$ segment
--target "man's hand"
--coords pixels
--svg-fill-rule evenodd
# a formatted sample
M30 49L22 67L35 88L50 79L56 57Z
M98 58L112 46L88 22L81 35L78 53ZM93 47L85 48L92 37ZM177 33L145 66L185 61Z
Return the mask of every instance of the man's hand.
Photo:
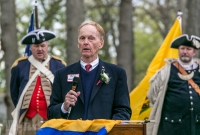
M73 90L71 90L66 94L64 102L64 108L67 112L68 110L70 106L70 105L74 106L77 100L77 98L80 94L80 92L76 92Z

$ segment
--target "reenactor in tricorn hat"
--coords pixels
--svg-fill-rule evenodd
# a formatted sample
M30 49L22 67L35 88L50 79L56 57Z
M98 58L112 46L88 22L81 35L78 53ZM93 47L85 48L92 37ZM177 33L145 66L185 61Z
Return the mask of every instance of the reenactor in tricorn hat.
M150 115L150 119L155 121L155 123L149 123L147 127L147 135L185 135L200 135L200 87L199 89L200 83L200 59L194 58L197 51L200 47L200 38L194 35L190 36L183 34L172 41L171 48L178 49L179 58L175 59L176 58L171 58L164 60L167 62L165 66L158 70L156 74L151 78L150 83L150 87L149 91L148 96L152 110Z
M200 48L200 44L199 41L200 43L200 38L196 36L192 35L191 38L186 34L184 34L180 36L173 40L171 44L171 48L174 48L178 49L180 45L191 47L195 49L199 49Z
M10 132L15 132L16 129L18 135L35 135L37 130L41 125L41 121L47 120L47 108L49 105L50 101L49 101L51 93L51 89L54 78L55 73L58 69L62 68L67 64L63 60L55 56L50 56L48 53L48 43L47 41L52 39L56 37L53 32L46 30L39 29L32 31L23 37L21 41L22 44L30 44L30 48L32 55L28 57L22 57L16 60L11 68L10 94L14 105L19 112L19 118L16 112L14 114L14 119L12 127Z

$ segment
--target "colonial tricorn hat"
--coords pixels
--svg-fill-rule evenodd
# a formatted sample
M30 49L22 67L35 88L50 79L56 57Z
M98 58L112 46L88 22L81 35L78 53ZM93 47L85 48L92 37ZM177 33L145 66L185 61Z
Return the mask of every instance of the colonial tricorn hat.
M24 44L39 44L45 41L47 41L54 38L55 37L57 36L52 32L47 30L38 29L30 32L21 39L21 43Z
M192 47L196 49L200 49L200 38L196 36L192 35L189 39L189 36L186 34L184 34L180 36L173 40L171 44L171 48L176 48L176 49L180 47L178 46L184 45L182 46L187 46Z

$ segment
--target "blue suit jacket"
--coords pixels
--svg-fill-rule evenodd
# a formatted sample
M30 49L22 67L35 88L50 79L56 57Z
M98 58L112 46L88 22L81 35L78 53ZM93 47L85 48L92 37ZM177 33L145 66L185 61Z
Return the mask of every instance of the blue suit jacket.
M88 111L88 119L92 120L93 119L110 119L129 120L131 115L130 101L128 88L127 85L127 79L126 75L125 70L116 65L107 63L100 60L99 63L99 68L97 72L96 78L95 78L89 104ZM67 76L71 74L80 74L80 70L81 66L80 61L61 69L56 73L52 89L52 94L50 100L50 105L48 108L48 119L57 118L63 118L64 116L61 110L61 106L63 103L66 95L68 91L72 89L72 82L67 82ZM83 118L84 114L84 100L82 88L82 82L80 78L77 88L77 91L80 91L81 93L76 103L72 108L71 112L68 119L78 119ZM100 74L102 69L102 65L105 69L105 72L108 73L111 78L109 84L105 84L102 80L101 83L97 85L97 83L101 78Z

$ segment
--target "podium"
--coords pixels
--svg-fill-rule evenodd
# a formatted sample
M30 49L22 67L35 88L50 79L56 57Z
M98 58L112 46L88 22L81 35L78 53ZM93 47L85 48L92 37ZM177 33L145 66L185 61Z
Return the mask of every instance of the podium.
M57 133L58 131L60 135L64 131L66 135L67 132L70 132L70 134L79 132L79 133L83 133L88 131L96 133L100 131L101 132L105 132L109 131L107 135L146 135L146 124L148 123L142 120L123 121L117 120L118 121L108 120L102 120L104 119L97 120L91 121L93 120L76 120L56 119L52 119L47 121L42 125L42 126L40 130L38 130L37 135L54 135L56 131ZM136 121L142 121L140 122L134 122ZM82 128L77 128L80 127ZM107 131L106 129L107 126ZM104 130L99 130L102 129Z
M109 135L146 135L146 123L133 124L131 123L129 124L116 124L108 134Z

